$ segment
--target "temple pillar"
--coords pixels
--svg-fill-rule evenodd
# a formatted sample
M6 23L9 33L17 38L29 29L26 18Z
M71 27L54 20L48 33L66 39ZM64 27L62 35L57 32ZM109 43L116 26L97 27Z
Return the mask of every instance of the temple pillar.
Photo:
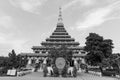
M47 57L45 58L46 57L41 57L41 61L40 66L41 66L41 70L46 66L47 62Z
M36 57L35 60L35 64L39 63L39 58Z
M32 63L32 58L28 57L28 63L26 64L31 65Z
M28 64L27 62L26 68L31 69L32 62L32 58L30 57L26 58L28 59Z
M74 58L76 57L72 58L74 61L74 65L78 71L79 68L78 59L79 58Z
M81 61L84 65L85 63L85 59L83 58L81 58Z
M48 54L48 51L46 51L46 54Z
M43 64L47 64L47 57L43 59Z

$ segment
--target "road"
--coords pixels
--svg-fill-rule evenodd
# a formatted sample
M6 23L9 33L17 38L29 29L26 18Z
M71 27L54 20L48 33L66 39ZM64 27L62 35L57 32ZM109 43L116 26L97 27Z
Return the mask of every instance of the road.
M43 77L43 76L42 72L33 72L33 73L20 77L0 77L0 80L54 80L52 79L57 80L120 80L120 79L109 77L102 77L90 74L82 73L78 73L78 76L75 78L69 78L55 77L56 78L50 77Z

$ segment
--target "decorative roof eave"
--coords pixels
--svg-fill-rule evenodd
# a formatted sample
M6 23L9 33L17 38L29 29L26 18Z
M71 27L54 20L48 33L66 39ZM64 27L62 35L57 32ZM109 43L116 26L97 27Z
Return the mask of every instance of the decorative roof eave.
M55 36L51 35L50 38L71 38L71 36L63 36L59 35L61 36L53 35Z
M53 31L56 32L68 32L65 30L61 31L55 30Z
M52 35L50 36L61 37L72 37L69 35Z
M18 54L21 56L34 57L43 57L48 56L48 54L44 54L32 53L22 53Z
M33 46L32 49L40 49L38 50L45 49L50 49L51 47L39 46Z
M75 41L75 39L73 38L47 38L46 41Z
M47 54L42 54L30 53L22 53L18 54L21 56L34 57L47 57L49 55ZM86 56L86 54L73 54L74 57L82 57Z
M87 55L85 54L73 54L74 57L85 57Z
M54 47L50 47L38 46L33 46L32 49L35 50L49 50L53 48ZM68 49L73 50L84 50L84 47L78 47L80 46L76 47L68 47ZM56 46L56 48L57 48L57 47ZM59 47L58 46L58 48L59 48Z
M53 32L52 35L70 35L66 32Z
M57 37L62 38L71 38L71 36L69 35L52 35L49 37L59 38Z
M79 42L42 42L41 45L79 45Z

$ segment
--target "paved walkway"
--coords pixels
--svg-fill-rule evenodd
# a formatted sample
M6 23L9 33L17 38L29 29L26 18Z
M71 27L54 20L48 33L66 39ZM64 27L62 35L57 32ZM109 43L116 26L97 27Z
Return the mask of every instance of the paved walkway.
M78 76L75 78L64 78L54 77L56 78L50 77L42 77L42 73L40 72L36 72L29 74L25 76L19 77L0 77L0 80L54 80L52 79L57 80L120 80L120 79L113 78L109 77L102 77L89 74L83 73L78 73Z

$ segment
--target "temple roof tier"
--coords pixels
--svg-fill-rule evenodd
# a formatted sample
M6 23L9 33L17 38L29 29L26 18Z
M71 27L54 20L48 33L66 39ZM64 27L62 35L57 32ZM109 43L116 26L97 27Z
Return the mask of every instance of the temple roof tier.
M71 38L71 36L69 35L51 35L50 38Z
M64 27L64 24L62 23L57 23L57 27L59 28L60 27Z
M39 46L33 46L32 49L35 50L46 50L53 49L53 47L49 47ZM83 47L78 46L76 47L67 47L68 49L73 50L83 50L85 48ZM57 47L56 46L56 48L57 48ZM59 48L59 47L58 46L58 48Z
M66 32L53 32L52 35L70 35Z
M41 45L79 45L79 42L42 42Z
M41 54L29 53L21 53L18 55L22 56L26 57L24 56L31 57L46 57L50 55L46 54ZM77 57L75 56L80 57L85 57L86 54L73 54L74 57Z
M66 32L66 30L58 31L60 30L54 30L54 32Z
M49 55L47 54L41 54L29 53L20 53L19 55L23 56L32 57L47 57Z
M68 32L65 30L54 30L54 32Z
M46 41L75 41L75 39L73 38L47 38Z
M65 30L65 28L63 27L57 27L56 30L57 32L57 30L60 31Z

